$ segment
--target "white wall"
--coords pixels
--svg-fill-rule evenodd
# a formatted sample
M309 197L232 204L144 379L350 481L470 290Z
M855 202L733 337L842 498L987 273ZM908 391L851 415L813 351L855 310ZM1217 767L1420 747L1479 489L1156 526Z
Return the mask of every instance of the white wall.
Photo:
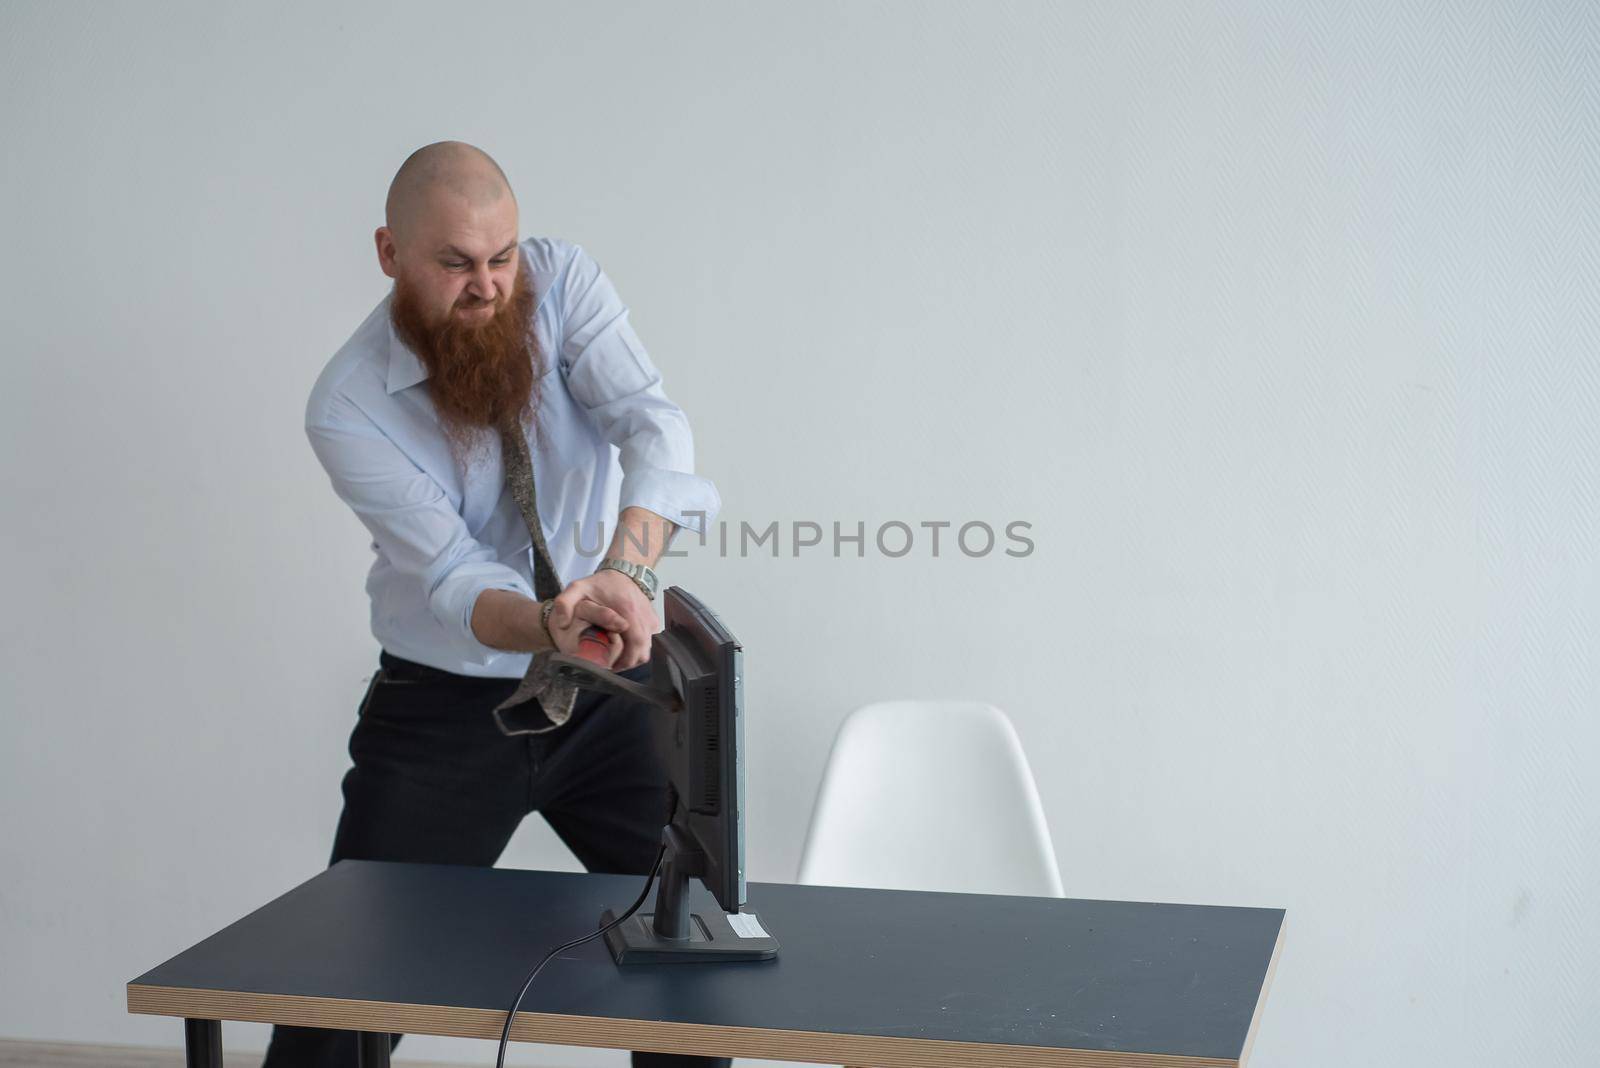
M409 150L445 136L476 142L498 157L518 189L524 230L582 241L615 278L737 521L1028 520L1038 549L1027 559L992 556L728 559L700 550L668 572L720 610L748 647L753 877L791 879L828 740L851 706L895 694L979 696L1010 711L1036 768L1070 895L1288 907L1289 939L1255 1054L1268 1066L1583 1064L1600 1044L1600 831L1596 411L1600 17L1584 3L1460 5L699 4L418 6L8 3L0 12L3 367L4 657L0 694L0 1035L175 1045L176 1022L124 1014L124 982L321 868L332 836L346 739L376 649L365 629L365 536L328 487L299 429L304 396L320 367L386 290L370 247L388 178ZM553 835L530 820L504 863L570 867ZM490 1046L409 1038L407 1052L485 1062ZM230 1024L229 1045L260 1048L266 1028ZM620 1064L620 1055L565 1050L557 1064Z

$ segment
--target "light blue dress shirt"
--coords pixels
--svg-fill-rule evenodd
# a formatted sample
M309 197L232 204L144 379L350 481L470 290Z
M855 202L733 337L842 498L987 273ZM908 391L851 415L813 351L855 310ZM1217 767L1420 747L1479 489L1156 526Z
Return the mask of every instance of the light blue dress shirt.
M488 677L522 677L532 657L487 647L476 639L469 622L476 599L487 588L512 590L533 598L531 538L523 518L505 485L498 438L492 433L464 477L451 454L425 384L427 370L393 330L386 296L327 364L311 391L304 420L308 437L338 496L352 508L371 534L375 559L367 577L373 637L391 654L459 674ZM662 391L661 377L628 320L628 310L595 260L578 245L561 239L529 237L518 246L537 301L534 329L548 365L540 386L537 443L531 443L539 514L554 566L563 584L592 573L613 535L620 508L638 506L701 532L721 507L715 485L694 473L692 436L686 416Z

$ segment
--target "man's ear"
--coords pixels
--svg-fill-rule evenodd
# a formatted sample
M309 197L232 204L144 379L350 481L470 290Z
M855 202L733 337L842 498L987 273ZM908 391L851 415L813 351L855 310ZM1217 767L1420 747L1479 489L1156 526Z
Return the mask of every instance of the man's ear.
M397 248L391 230L386 226L382 226L375 231L374 238L380 268L386 276L392 279L397 277Z

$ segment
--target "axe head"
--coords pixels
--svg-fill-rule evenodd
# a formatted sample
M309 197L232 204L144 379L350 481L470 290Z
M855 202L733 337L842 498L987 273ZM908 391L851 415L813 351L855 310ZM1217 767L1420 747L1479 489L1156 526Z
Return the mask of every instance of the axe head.
M635 682L579 656L557 652L535 656L530 666L530 677L556 682L563 682L581 689L603 692L647 703L668 711L676 710L678 697L671 687L658 685L663 672L656 670L655 660L657 647L652 645L652 677L648 685Z

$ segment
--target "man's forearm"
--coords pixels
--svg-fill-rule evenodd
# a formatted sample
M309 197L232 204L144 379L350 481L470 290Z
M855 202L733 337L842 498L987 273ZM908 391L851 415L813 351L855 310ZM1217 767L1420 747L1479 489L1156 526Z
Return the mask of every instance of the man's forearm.
M677 528L676 524L657 514L641 507L629 507L622 510L615 535L606 555L653 568L666 549L671 535Z
M535 652L550 648L550 643L541 620L541 603L511 590L489 589L481 592L476 599L471 618L472 629L477 639L485 645L502 650L520 652Z

